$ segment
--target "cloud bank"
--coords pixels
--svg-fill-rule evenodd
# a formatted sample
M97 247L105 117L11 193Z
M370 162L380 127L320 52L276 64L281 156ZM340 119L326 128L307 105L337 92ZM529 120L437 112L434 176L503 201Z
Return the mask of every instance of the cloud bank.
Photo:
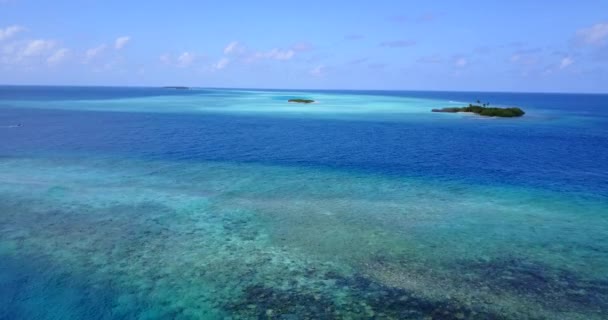
M120 37L115 40L115 44L114 46L116 50L120 50L126 46L130 41L130 37L126 36L122 36L124 37Z

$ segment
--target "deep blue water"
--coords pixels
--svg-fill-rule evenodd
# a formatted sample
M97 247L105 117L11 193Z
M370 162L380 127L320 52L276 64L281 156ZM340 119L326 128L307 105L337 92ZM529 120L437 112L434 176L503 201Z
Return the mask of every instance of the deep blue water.
M384 174L454 179L472 182L513 184L608 196L608 95L438 92L389 92L382 95L429 98L462 101L482 100L504 105L516 105L533 112L537 109L550 113L550 118L532 122L500 121L419 121L415 118L396 122L355 119L348 121L325 119L264 117L259 115L175 114L123 113L16 108L4 109L0 117L1 124L23 124L18 130L2 130L3 144L0 153L6 156L22 153L56 152L101 152L147 158L192 161L208 160L238 162L252 162L298 166L314 166L377 172ZM1 87L0 99L19 100L111 99L165 95L193 95L195 91L151 88ZM353 92L363 95L378 93L374 91ZM354 93L350 91L329 91L335 94Z

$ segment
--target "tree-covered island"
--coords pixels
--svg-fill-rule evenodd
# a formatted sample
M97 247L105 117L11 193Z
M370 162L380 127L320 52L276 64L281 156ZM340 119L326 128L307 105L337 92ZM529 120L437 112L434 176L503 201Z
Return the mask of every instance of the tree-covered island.
M468 112L477 114L482 116L495 117L522 117L525 113L523 110L517 107L504 108L488 107L489 103L480 104L478 100L478 105L470 104L466 107L450 107L439 109L432 109L432 112L456 113L461 112Z
M302 103L307 104L316 102L314 101L316 100L306 99L302 99L298 98L296 99L289 99L288 102L291 103Z

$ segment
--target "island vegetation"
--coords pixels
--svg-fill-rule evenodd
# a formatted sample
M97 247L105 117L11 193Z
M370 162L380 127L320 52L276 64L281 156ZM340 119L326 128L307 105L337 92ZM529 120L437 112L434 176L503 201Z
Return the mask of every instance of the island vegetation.
M314 101L316 100L308 99L303 99L297 98L299 99L289 99L288 102L293 103L302 103L307 104L316 102Z
M162 88L166 89L170 89L187 90L191 88L184 86L183 86L166 86Z
M482 116L495 117L522 117L525 113L523 110L517 107L503 108L489 107L490 103L485 103L481 104L478 100L476 105L470 104L466 107L450 107L439 109L432 109L432 112L441 112L450 113L467 112L474 113Z

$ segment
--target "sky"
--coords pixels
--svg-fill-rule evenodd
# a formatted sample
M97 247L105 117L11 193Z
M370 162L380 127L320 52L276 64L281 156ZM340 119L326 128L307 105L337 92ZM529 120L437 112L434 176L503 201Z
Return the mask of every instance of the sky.
M608 93L608 0L572 0L398 1L330 1L264 1L210 1L18 0L0 0L0 84L153 86L174 85L210 87L310 89L429 90L541 92L585 92Z

